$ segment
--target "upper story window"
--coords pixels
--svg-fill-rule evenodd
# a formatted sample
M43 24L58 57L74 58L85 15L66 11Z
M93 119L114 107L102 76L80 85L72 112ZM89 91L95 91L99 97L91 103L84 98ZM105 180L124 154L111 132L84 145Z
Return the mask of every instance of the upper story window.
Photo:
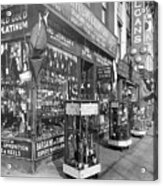
M102 10L101 14L102 12L101 20L105 25L106 23L106 16L107 8L107 4L108 3L104 2L102 4Z

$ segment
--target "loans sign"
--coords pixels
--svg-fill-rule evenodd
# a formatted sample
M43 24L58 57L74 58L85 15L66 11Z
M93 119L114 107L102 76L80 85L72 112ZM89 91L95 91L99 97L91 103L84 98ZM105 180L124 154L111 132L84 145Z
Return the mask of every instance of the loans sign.
M132 47L139 49L142 45L144 40L144 12L145 8L144 10L144 3L143 1L139 1L137 2L133 2L132 5Z

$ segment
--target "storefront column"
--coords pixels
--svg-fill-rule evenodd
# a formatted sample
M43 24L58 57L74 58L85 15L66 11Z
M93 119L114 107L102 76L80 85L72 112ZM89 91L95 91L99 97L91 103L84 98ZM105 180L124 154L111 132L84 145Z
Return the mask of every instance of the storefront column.
M118 100L122 100L122 96L123 84L123 80L121 79L119 79L118 84Z

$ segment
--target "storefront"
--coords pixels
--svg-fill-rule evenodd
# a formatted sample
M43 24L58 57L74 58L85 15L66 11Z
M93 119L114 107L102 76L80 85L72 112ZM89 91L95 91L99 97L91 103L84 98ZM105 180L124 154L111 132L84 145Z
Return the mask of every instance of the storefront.
M37 163L42 159L48 157L54 158L63 154L64 144L64 100L87 99L95 99L96 89L96 58L94 53L100 53L99 45L96 47L94 38L88 39L89 33L84 34L84 32L79 31L73 16L76 15L74 11L83 8L92 16L83 4L65 4L67 10L63 11L64 5L36 5L14 6L2 11L2 16L1 31L2 39L1 46L2 50L1 55L2 66L1 71L1 107L2 129L2 158L8 159L8 164L14 165L13 161L17 160L17 166L22 166L26 163L25 169L30 172L35 172ZM31 32L38 21L39 13L42 14L47 10L49 11L47 32L47 46L44 52L43 59L30 61L28 57L28 52L30 49ZM109 56L106 51L112 55L115 53L116 43L116 38L112 35L112 43L100 42L96 42L103 44L104 51L101 52ZM95 28L95 39L99 37L98 33ZM68 20L64 17L66 13ZM69 11L72 15L67 15ZM86 21L82 24L88 24ZM101 39L105 38L105 35Z

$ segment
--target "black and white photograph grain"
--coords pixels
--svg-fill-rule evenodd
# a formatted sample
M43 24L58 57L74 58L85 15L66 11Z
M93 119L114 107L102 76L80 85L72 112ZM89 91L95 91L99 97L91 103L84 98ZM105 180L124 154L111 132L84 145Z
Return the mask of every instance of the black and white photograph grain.
M158 3L154 1L102 1L97 2L49 2L34 4L1 4L1 177L16 177L66 179L121 180L144 181L154 181L158 179Z

